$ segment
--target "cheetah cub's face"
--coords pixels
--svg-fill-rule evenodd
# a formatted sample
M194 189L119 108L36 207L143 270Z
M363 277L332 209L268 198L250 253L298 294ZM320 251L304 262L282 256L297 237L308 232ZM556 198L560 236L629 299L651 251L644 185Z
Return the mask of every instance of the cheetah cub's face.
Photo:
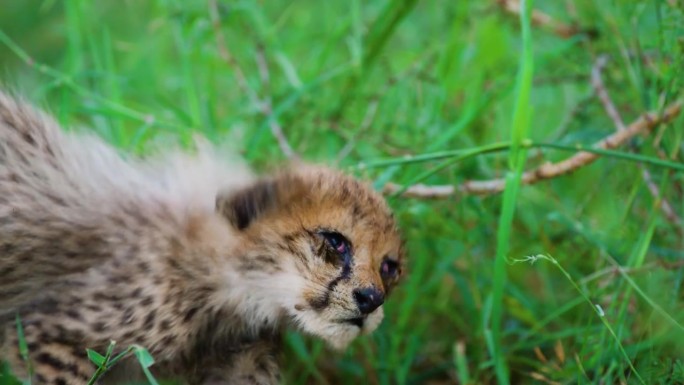
M366 334L375 330L383 318L383 303L401 275L403 259L402 243L392 215L382 197L366 185L339 172L324 168L307 167L285 172L270 179L262 180L244 190L218 201L218 208L238 230L242 237L241 243L248 275L261 268L264 274L270 274L271 296L287 318L304 331L322 338L335 348L342 349L360 334Z

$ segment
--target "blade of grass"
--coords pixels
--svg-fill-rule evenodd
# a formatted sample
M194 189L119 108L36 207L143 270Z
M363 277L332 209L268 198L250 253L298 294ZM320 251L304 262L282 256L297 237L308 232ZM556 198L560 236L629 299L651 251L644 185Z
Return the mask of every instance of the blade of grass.
M615 342L618 348L625 359L629 367L641 384L646 384L634 366L630 358L617 335L612 327L606 319L606 315L601 306L591 301L588 294L586 294L572 277L560 264L556 259L548 255L541 255L528 256L521 259L512 259L510 263L515 263L526 262L533 263L539 260L545 260L549 261L560 270L563 275L592 308L597 315L604 326Z
M133 349L134 353L148 381L152 385L158 385L156 378L152 374L148 368L153 365L155 361L149 351L143 347L134 344Z
M83 75L84 54L83 35L86 20L83 16L85 10L83 2L79 0L76 0L65 3L66 49L65 61L62 64L62 71L65 72L70 79L76 79ZM59 87L57 91L60 95L60 108L56 112L58 120L61 124L68 126L72 117L69 112L74 110L78 104L71 89Z
M92 361L97 364L97 368L95 372L86 385L94 385L98 380L110 367L110 359L112 355L114 348L116 344L115 341L110 341L110 343L105 354L101 360ZM88 352L88 356L91 357L92 353Z
M522 0L521 4L520 21L522 32L522 52L517 81L516 100L513 114L511 151L509 159L509 171L506 176L506 181L503 199L503 205L498 224L496 254L494 266L492 289L490 293L491 316L489 326L492 337L489 346L490 353L494 361L496 377L500 384L506 384L510 382L507 364L503 355L501 330L504 304L503 297L506 280L506 258L509 251L512 225L519 188L527 156L527 150L522 144L528 137L531 115L531 108L530 101L533 76L533 56L530 24L531 0Z
M339 118L355 93L358 92L358 88L364 78L370 71L388 41L399 25L417 4L417 0L390 0L371 27L364 41L364 49L362 63L362 70L359 74L353 73L343 88L339 103L332 115L333 119Z
M308 377L310 375L314 377L319 384L328 384L328 382L315 365L311 353L307 348L304 340L301 335L291 333L287 333L285 337L288 344L294 351L298 359L305 367L308 372L303 374Z
M466 384L470 383L470 376L468 368L467 358L465 350L465 344L463 341L459 341L454 344L453 350L454 358L454 363L456 374L460 384Z
M29 358L29 354L28 345L25 336L22 323L19 314L16 314L15 322L16 326L18 342L19 346L19 352L23 361L26 365L28 375L28 379L27 384L30 385L33 377L33 366L31 361Z
M513 142L497 142L491 144L463 149L437 152L403 157L374 160L359 163L354 167L360 170L367 169L426 162L468 155L465 159L476 156L507 151L511 150L513 146ZM680 162L675 162L640 154L621 151L600 149L581 144L571 145L567 145L552 143L537 142L530 140L525 140L519 144L520 148L530 149L539 148L549 148L566 152L585 152L594 153L605 157L626 160L636 162L642 162L649 165L671 169L679 171L684 171L684 165Z
M486 150L483 152L482 148L478 148L473 151L467 151L460 155L444 161L435 167L422 173L416 177L406 184L396 192L391 195L392 199L398 197L402 194L411 186L417 184L440 171L454 164L473 157L482 154L486 152Z
M20 47L6 34L0 28L0 42L7 46L10 50L26 64L40 73L50 77L62 84L68 87L80 95L89 97L106 107L112 111L132 120L150 124L154 123L157 127L171 128L177 130L185 130L186 128L175 123L161 120L152 115L143 113L112 101L97 94L75 82L72 77L42 63L38 63L25 51Z
M629 275L621 265L620 267L613 257L608 256L611 260L614 265L618 267L617 271L619 273L638 295L642 297L653 309L674 326L675 326L684 332L684 326L680 323L672 316L661 306L640 288L637 284Z

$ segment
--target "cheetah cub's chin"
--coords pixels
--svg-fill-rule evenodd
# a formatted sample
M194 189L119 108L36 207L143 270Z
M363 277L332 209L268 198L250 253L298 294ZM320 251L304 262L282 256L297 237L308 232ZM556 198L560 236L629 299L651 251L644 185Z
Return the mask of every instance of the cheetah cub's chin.
M297 320L301 326L303 331L321 338L330 346L336 350L341 351L345 349L355 338L361 335L369 334L376 330L382 320L384 315L382 307L365 317L345 317L344 313L341 317L330 319L324 319L321 315L314 312L303 312L297 316Z

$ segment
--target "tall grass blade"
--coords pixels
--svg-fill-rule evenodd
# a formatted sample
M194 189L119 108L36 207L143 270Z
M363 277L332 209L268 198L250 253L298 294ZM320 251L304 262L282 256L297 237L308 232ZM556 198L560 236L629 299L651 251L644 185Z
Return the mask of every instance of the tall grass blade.
M528 152L523 145L528 136L531 114L530 98L532 85L533 65L533 57L530 24L531 0L521 0L520 24L522 31L522 40L523 50L517 80L516 101L513 116L511 150L509 160L509 171L506 176L506 186L504 191L502 211L498 222L496 256L494 267L492 289L490 295L492 299L490 303L492 307L489 327L492 335L492 345L489 349L494 361L496 377L500 384L506 384L510 382L506 360L503 354L501 332L504 302L503 298L506 281L506 258L509 251L512 225L520 182Z

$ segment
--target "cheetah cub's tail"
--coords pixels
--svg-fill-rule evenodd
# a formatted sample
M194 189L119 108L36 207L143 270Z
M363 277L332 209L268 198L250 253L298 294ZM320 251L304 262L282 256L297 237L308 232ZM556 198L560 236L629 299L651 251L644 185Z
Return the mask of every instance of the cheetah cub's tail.
M163 158L140 161L124 159L112 148L94 136L64 132L51 117L0 90L0 317L10 314L18 307L34 299L49 285L57 283L65 277L85 271L112 258L113 244L120 244L125 235L133 216L154 222L154 207L179 218L193 210L213 210L217 190L240 186L252 179L245 166L220 162L209 148L199 149L197 155L192 156L173 151ZM227 178L218 179L220 175L226 176L226 166L231 170Z

